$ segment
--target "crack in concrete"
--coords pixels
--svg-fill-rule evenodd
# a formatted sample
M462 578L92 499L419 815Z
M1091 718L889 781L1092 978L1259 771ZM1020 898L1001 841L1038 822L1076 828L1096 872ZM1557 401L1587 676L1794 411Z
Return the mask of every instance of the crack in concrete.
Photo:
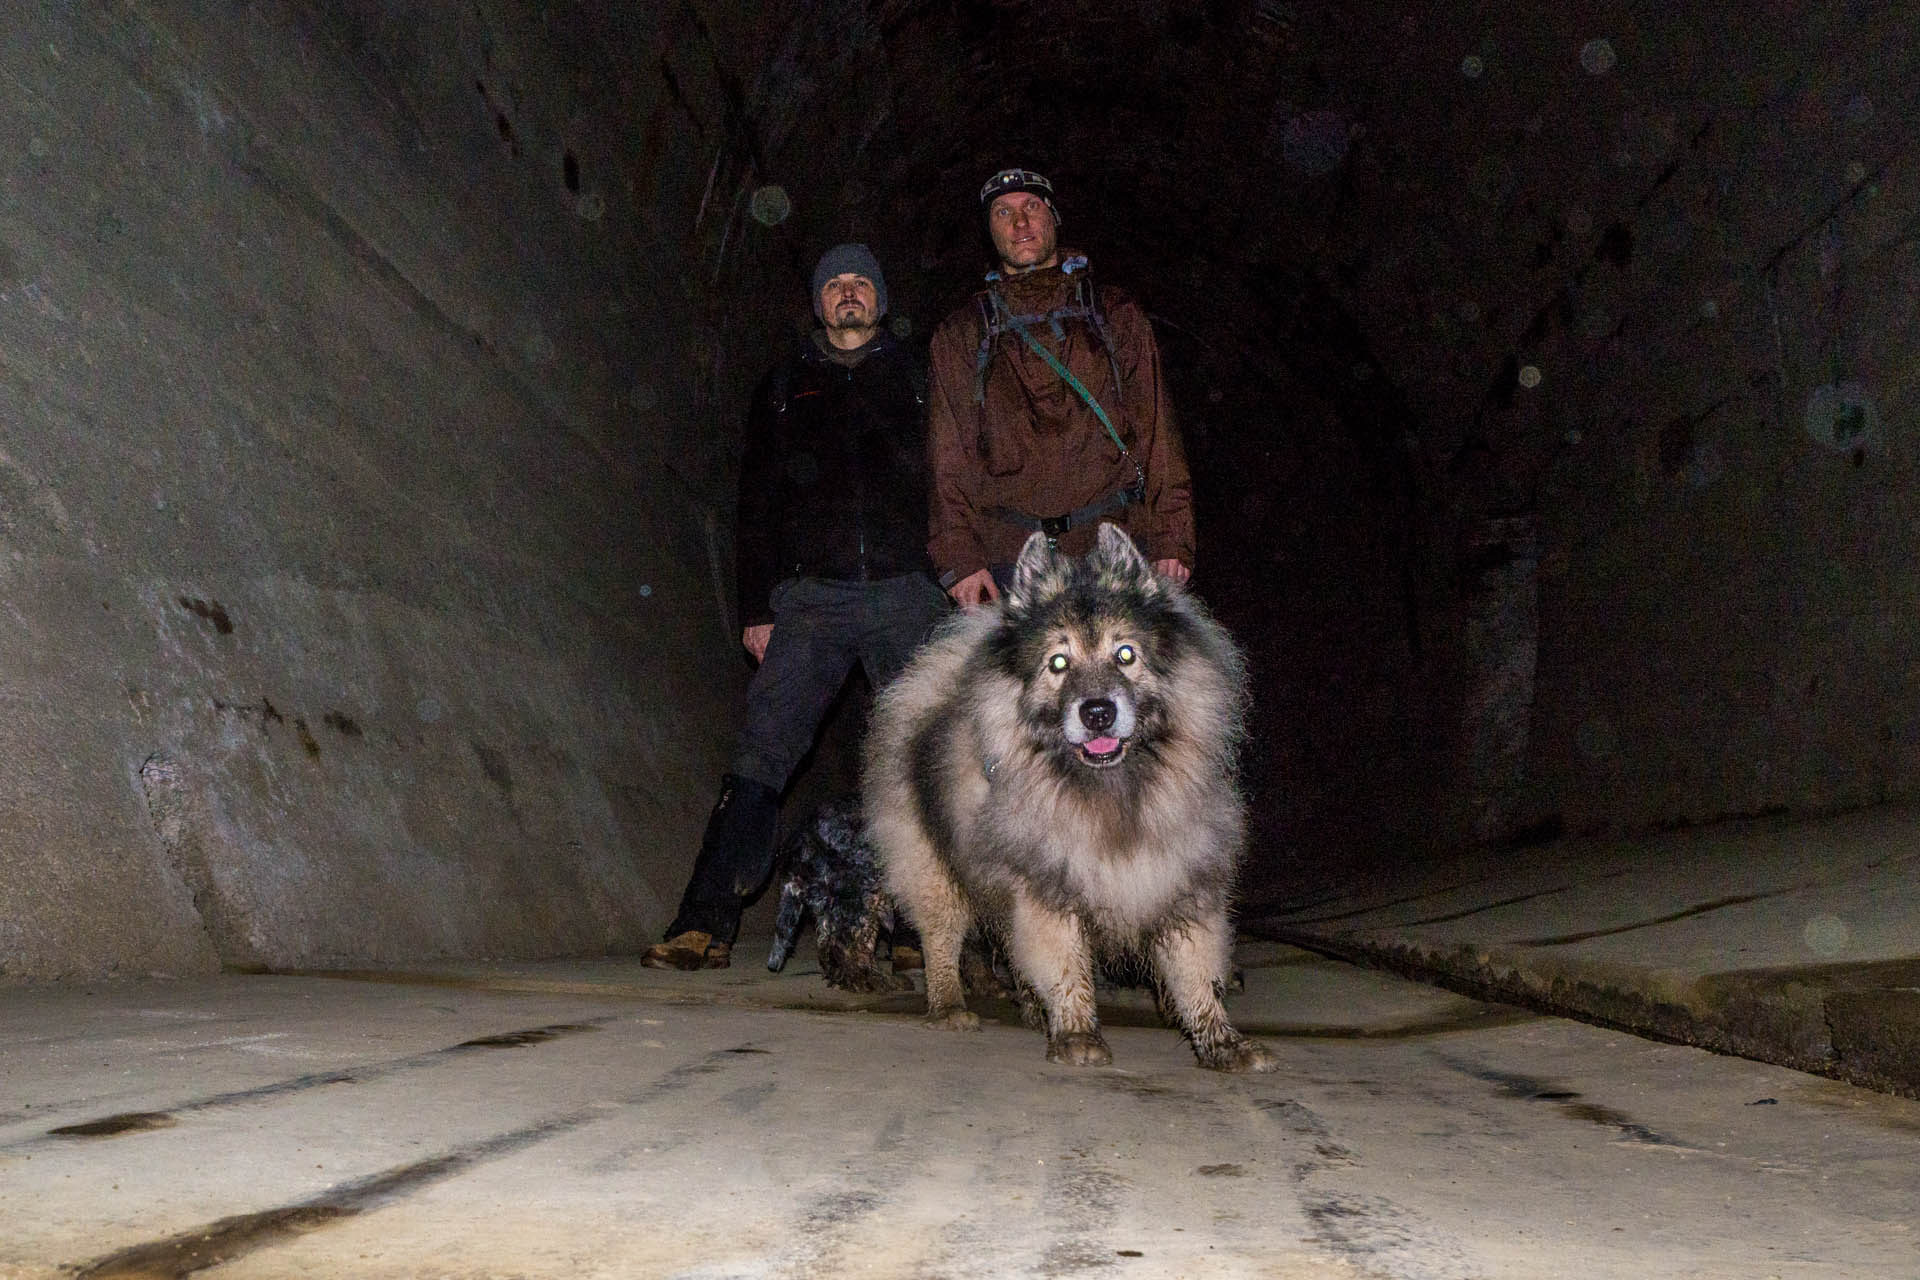
M1363 916L1391 908L1445 896L1498 880L1500 875L1490 874L1471 877L1421 892L1358 907L1330 915L1291 919L1288 910L1261 910L1256 917L1252 912L1241 923L1242 932L1251 937L1299 944L1279 935L1289 926L1331 923ZM1351 897L1345 893L1338 893L1291 910L1302 910ZM1575 886L1567 885L1509 900L1513 902L1564 891ZM1618 878L1629 873L1623 870L1591 877L1591 882L1601 882ZM1423 923L1433 923L1462 917L1445 916L1433 918ZM1477 907L1463 914L1470 914L1487 908Z
M222 1218L159 1240L128 1247L72 1269L78 1280L178 1280L397 1201L484 1162L508 1155L583 1128L608 1114L607 1106L596 1103L546 1120L458 1146L442 1154L336 1185L306 1200L251 1213ZM694 1078L719 1071L735 1052L724 1048L672 1069L640 1091L619 1100L621 1107L643 1106L684 1087Z
M1552 1102L1564 1115L1617 1130L1625 1141L1686 1151L1702 1151L1700 1147L1665 1136L1610 1107L1583 1101L1580 1093L1555 1087L1555 1082L1476 1064L1436 1052L1433 1057L1451 1070L1496 1086L1501 1096L1531 1102Z
M141 1122L141 1117L162 1116L171 1118L269 1100L332 1085L368 1083L443 1062L448 1058L481 1050L543 1043L566 1034L596 1030L616 1019L604 1017L578 1023L556 1024L474 1039L412 1055L345 1069L305 1074L250 1088L219 1093L140 1112L120 1113L54 1128L41 1135L0 1144L0 1153L46 1146L54 1137L107 1136L146 1131L167 1126Z
M1424 918L1410 922L1404 927L1413 927L1450 922L1505 907L1569 891L1578 886L1566 884L1529 893L1512 896L1451 913Z
M1812 887L1808 885L1795 885L1772 891L1731 896L1703 903L1658 917L1622 925L1567 934L1530 939L1517 939L1509 945L1520 947L1556 947L1631 932L1709 913L1726 908L1782 896Z

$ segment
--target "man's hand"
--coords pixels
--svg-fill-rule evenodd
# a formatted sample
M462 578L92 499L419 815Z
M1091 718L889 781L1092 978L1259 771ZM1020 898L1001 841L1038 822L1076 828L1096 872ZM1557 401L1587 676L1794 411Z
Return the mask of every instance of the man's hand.
M1164 559L1153 563L1153 570L1160 575L1184 584L1190 579L1191 571L1185 564L1176 559Z
M964 609L976 608L999 599L1000 594L989 569L981 568L955 584L947 590L952 599Z
M763 661L773 630L773 623L746 627L742 634L742 643L757 662Z

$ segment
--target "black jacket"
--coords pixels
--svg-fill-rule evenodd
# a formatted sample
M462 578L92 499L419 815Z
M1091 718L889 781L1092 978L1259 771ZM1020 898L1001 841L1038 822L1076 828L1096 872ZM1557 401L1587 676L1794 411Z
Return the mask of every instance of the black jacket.
M919 358L883 330L869 342L865 358L851 368L833 361L812 341L767 375L755 392L746 427L736 541L741 626L773 622L769 593L778 582L795 575L846 580L877 579L930 570L925 440L925 377Z

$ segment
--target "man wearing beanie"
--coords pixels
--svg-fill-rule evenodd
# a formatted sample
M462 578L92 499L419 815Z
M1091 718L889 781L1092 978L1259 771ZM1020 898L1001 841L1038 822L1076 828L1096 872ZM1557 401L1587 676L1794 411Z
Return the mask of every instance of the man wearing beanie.
M1119 288L1095 284L1086 255L1060 249L1052 183L1029 169L1004 169L989 178L980 193L981 211L999 263L981 292L941 323L932 340L928 442L932 489L929 551L942 586L964 607L996 600L1027 537L1045 531L1066 554L1086 554L1102 521L1124 527L1159 573L1186 581L1195 555L1190 476L1161 373L1157 346L1144 310Z
M727 967L745 903L770 875L780 795L856 661L876 690L893 678L950 605L931 575L926 550L925 378L915 356L879 326L888 304L881 266L864 244L841 244L823 253L812 275L813 311L823 326L768 374L753 396L746 427L738 509L737 582L743 645L760 664L749 685L745 723L679 909L662 942L642 955L645 966L688 970Z

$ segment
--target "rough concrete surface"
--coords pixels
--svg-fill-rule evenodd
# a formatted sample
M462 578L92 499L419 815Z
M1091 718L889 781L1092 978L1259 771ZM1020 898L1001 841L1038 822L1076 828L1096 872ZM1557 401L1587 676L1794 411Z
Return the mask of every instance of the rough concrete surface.
M172 6L137 3L11 5L0 29L0 584L0 749L14 762L0 791L0 975L34 979L411 957L594 953L647 942L666 919L726 745L744 664L707 661L731 627L714 585L725 551L713 485L725 432L669 456L644 427L665 413L703 425L687 331L647 334L630 318L636 293L682 294L670 252L632 253L633 222L607 228L581 217L565 184L540 40L523 49L515 123L502 127L474 88L489 61L512 57L517 30L447 4L391 21L323 5ZM414 51L404 79L391 63L399 46ZM614 176L589 166L590 192Z
M1278 1074L1237 1078L1199 1070L1178 1034L1154 1024L1143 992L1102 992L1114 1066L1079 1070L1044 1063L1041 1037L997 1005L977 1035L918 1026L922 996L850 997L822 986L806 947L779 978L758 969L759 935L726 973L670 974L615 962L479 965L306 976L245 976L0 991L8 1097L0 1116L0 1274L11 1280L177 1276L436 1280L1054 1276L1092 1270L1117 1276L1313 1280L1484 1280L1899 1276L1920 1268L1911 1215L1911 1169L1920 1130L1915 1104L1808 1076L1477 1002L1269 944L1242 945L1245 989L1228 997L1234 1018L1281 1054Z
M1912 836L1920 814L1912 806L1891 806L1828 819L1752 821L1620 842L1567 841L1531 850L1439 860L1392 882L1345 886L1288 907L1257 911L1245 926L1259 933L1502 1000L1828 1075L1867 1087L1920 1098L1920 901Z

